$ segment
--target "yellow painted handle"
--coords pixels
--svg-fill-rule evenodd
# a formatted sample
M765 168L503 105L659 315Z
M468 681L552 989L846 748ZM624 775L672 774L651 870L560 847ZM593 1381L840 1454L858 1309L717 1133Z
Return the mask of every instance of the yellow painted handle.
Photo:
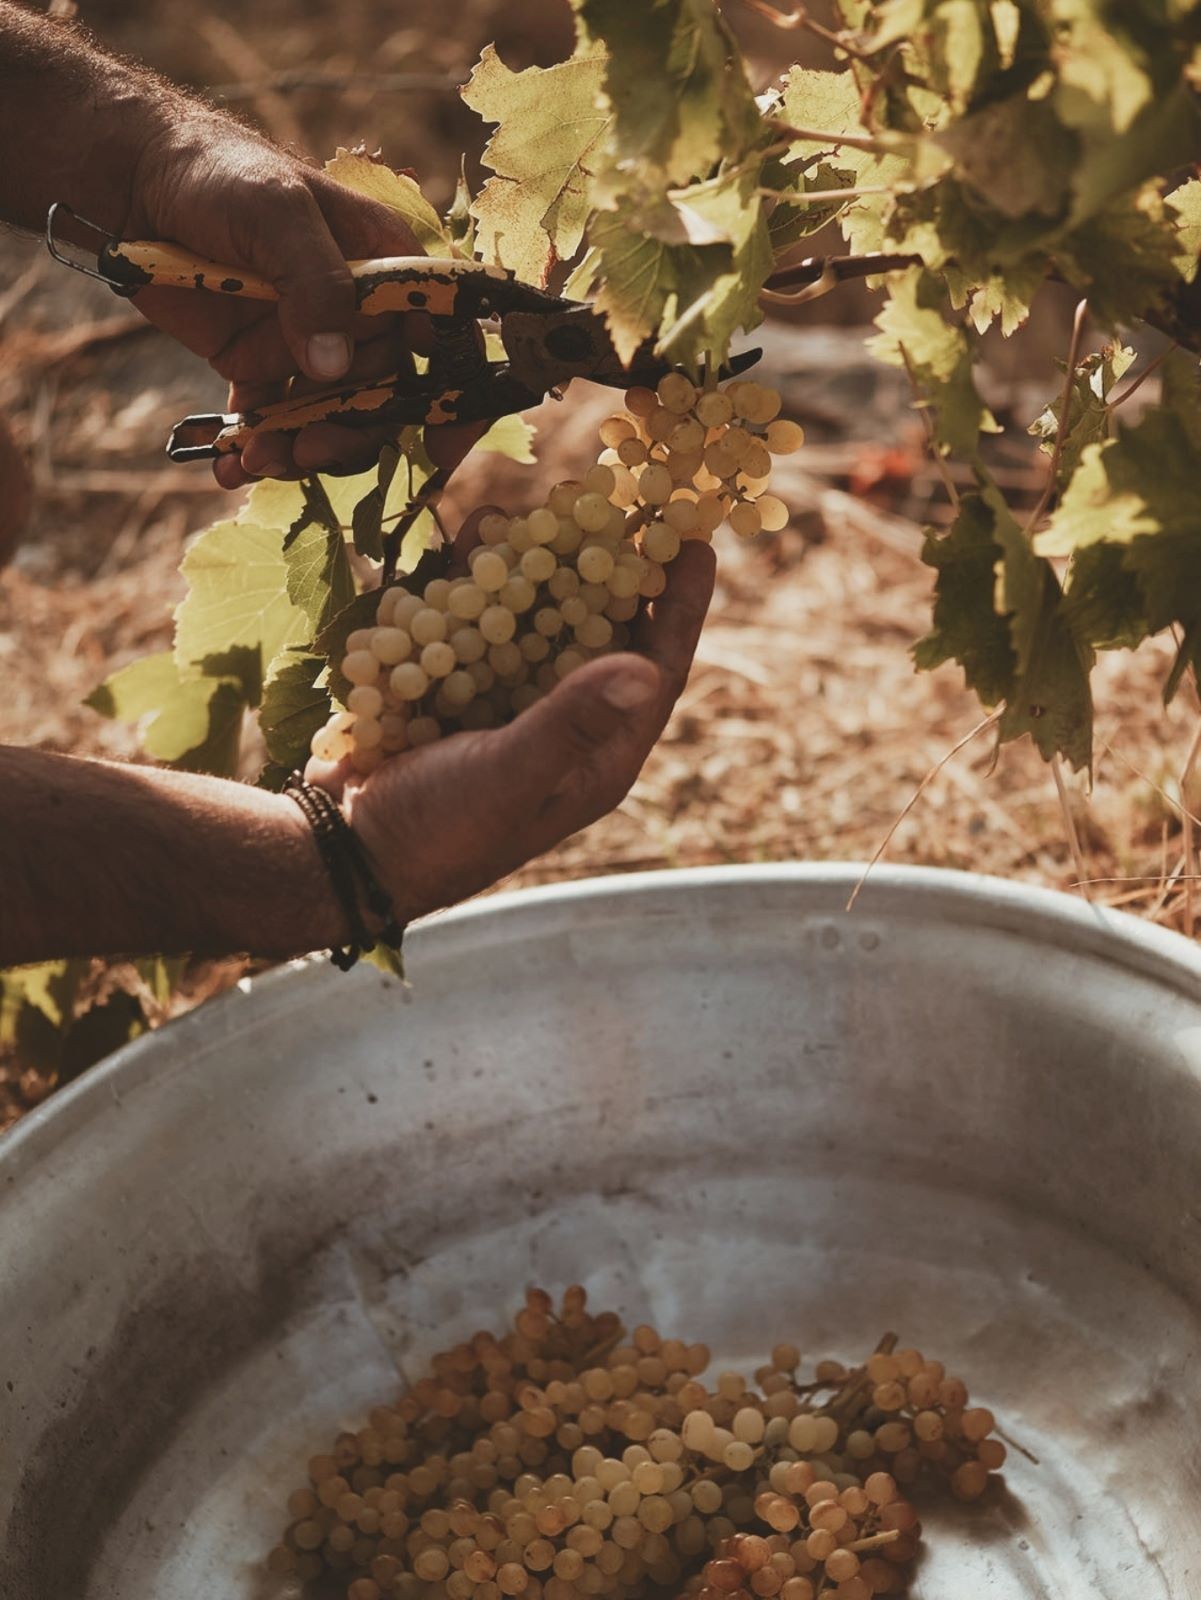
M359 311L371 315L422 310L436 316L457 315L460 291L466 282L479 286L482 279L509 283L510 275L502 269L475 262L418 256L348 261L355 282ZM108 244L99 257L101 270L131 290L149 286L204 290L212 293L260 301L279 300L277 288L259 276L196 255L176 245L164 242L133 241Z

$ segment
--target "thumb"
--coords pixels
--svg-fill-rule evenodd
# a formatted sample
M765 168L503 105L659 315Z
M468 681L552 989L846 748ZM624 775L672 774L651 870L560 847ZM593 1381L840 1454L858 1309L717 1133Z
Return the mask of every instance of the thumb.
M304 183L291 183L270 191L271 199L260 198L255 234L257 246L251 265L268 277L278 291L280 328L298 369L312 379L329 383L343 377L350 368L353 351L351 330L356 307L355 291L351 273L313 194Z
M661 679L656 665L634 654L616 654L582 666L502 730L490 736L498 793L511 796L513 805L524 817L553 797L570 773L584 765L660 695Z

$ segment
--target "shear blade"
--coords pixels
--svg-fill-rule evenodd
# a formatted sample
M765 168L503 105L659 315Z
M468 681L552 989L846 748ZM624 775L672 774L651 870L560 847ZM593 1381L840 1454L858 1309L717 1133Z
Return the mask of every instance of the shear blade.
M235 425L240 420L236 414L193 414L183 419L173 427L166 448L166 453L172 461L183 462L216 458L219 453L216 447L216 439L225 428Z

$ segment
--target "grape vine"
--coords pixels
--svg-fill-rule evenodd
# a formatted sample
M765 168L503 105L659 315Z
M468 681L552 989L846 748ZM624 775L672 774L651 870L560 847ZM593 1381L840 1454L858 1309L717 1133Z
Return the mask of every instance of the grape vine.
M648 11L625 0L575 0L577 49L562 63L513 71L489 48L462 93L492 131L482 158L490 174L474 198L463 187L442 219L411 180L358 153L339 151L329 170L401 212L428 249L472 254L596 303L624 355L648 338L693 376L723 361L735 336L761 321L763 298L870 270L884 292L873 351L908 370L929 421L933 448L970 472L950 529L928 535L923 556L934 571L932 628L914 649L921 669L954 659L987 707L999 706L1002 740L1029 734L1041 752L1087 768L1093 747L1090 672L1096 654L1172 628L1179 646L1165 696L1193 669L1201 639L1201 537L1190 491L1201 426L1195 349L1201 347L1196 268L1201 241L1201 124L1195 91L1201 7L1120 6L1100 0L845 0L834 70L794 67L772 86L754 84L721 10L709 0L665 0ZM243 509L198 537L183 565L190 591L177 612L174 650L127 667L92 697L100 711L143 720L146 752L166 762L231 773L246 710L257 709L273 782L301 758L313 733L336 712L329 657L369 608L355 595L386 531L430 474L419 430L406 430L373 474L254 486ZM997 428L973 381L979 338L994 323L1013 333L1046 283L1071 284L1091 326L1114 332L1104 352L1073 353L1063 388L1033 427L1049 456L1048 493L1032 517L1010 507L983 460L981 437ZM1147 321L1174 340L1155 373L1158 396L1132 427L1120 422L1121 378L1133 359L1121 331ZM807 235L836 218L852 255L826 263L787 265ZM529 427L513 418L494 428L488 445L528 456ZM435 529L427 511L407 534L401 568L410 570Z

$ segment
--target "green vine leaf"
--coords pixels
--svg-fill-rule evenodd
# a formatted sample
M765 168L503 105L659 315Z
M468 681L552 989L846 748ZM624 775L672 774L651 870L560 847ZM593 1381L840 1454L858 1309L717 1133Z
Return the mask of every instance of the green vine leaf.
M1193 177L1165 196L1165 201L1170 213L1174 216L1179 250L1175 263L1183 278L1190 282L1196 278L1201 257L1201 179Z
M351 520L355 551L370 560L379 561L383 558L382 527L388 493L400 460L399 452L393 447L386 447L381 454L377 470L376 482L354 507Z
M500 263L529 283L544 283L554 260L570 260L578 251L592 204L592 186L612 114L599 102L607 61L603 52L592 48L550 68L530 67L516 73L503 63L493 46L488 46L462 92L464 100L484 121L498 124L484 151L483 162L493 172L472 204L478 251L485 261Z
M764 212L755 200L758 171L723 176L660 196L629 201L596 216L590 230L589 276L597 291L594 305L604 313L619 357L627 362L647 339L657 339L660 350L682 365L696 367L706 355L717 362L724 360L733 334L739 327L750 329L761 319L757 297L774 261Z
M1067 578L1064 602L1065 622L1081 646L1099 649L1134 649L1145 640L1149 631L1146 609L1136 575L1124 565L1124 550L1118 545L1096 544L1079 551L1073 557Z
M1050 245L1050 258L1056 272L1088 297L1091 314L1108 327L1127 326L1162 307L1183 282L1180 260L1180 240L1172 218L1159 194L1149 189L1102 209L1060 241Z
M330 692L321 682L328 665L325 657L301 648L291 647L276 658L266 683L259 715L259 724L270 760L288 771L304 767L313 735L324 725L332 709Z
M1000 723L1000 735L1005 741L1028 734L1046 760L1062 754L1074 769L1092 768L1092 703L1089 679L1093 652L1076 638L1066 620L1059 583L1050 567L1041 562L1041 583L1037 601L1019 620L1026 643L1026 662L1016 681Z
M219 522L202 533L190 547L180 568L188 584L188 594L175 611L175 660L181 671L200 670L214 676L231 675L240 680L249 703L258 703L264 675L274 657L289 644L306 642L313 635L309 616L289 595L289 565L279 530L232 522Z
M922 560L936 569L934 628L914 648L915 664L925 671L951 659L963 667L966 682L986 707L1005 702L998 733L1006 741L1028 734L1046 759L1062 753L1075 769L1091 764L1092 709L1088 678L1092 653L1069 628L1059 585L1051 566L1033 554L1020 528L992 486L963 498L952 530L941 538L927 537Z
M243 683L234 677L182 673L170 651L138 659L109 678L84 701L103 716L141 724L140 735L146 754L180 769L229 776L236 775L243 718L247 703Z
M1115 386L1134 361L1136 352L1122 345L1109 345L1099 352L1091 353L1078 363L1071 386L1067 421L1064 427L1057 481L1062 487L1074 476L1085 448L1108 437L1111 417L1108 403ZM1062 394L1053 399L1028 431L1042 441L1041 447L1046 454L1053 454L1060 433Z
M325 164L325 173L337 182L395 211L407 225L425 251L432 256L448 257L457 253L454 239L412 175L395 171L385 163L362 152L338 148L334 158Z
M880 333L868 343L873 354L890 364L907 367L933 417L935 440L944 452L971 459L976 455L980 431L999 432L999 426L977 393L973 375L973 349L965 329L948 321L942 312L947 303L946 289L933 275L919 268L890 278L888 302L875 320Z
M315 635L354 598L355 588L343 535L336 522L332 529L313 524L306 525L287 550L285 556L287 594L292 603L307 619L309 636Z
M476 451L501 454L518 464L533 465L536 459L533 449L533 442L536 436L536 428L533 424L519 415L513 414L496 420L475 446Z
M466 176L466 155L460 160L460 172L451 206L446 216L446 230L457 251L469 259L476 254L475 222L472 213L473 197Z
M635 25L627 0L572 0L583 39L604 50L603 98L612 115L610 185L625 193L632 182L682 185L707 174L717 162L738 163L767 136L736 42L712 0L657 0L639 10Z
M954 524L945 535L927 534L921 560L936 571L932 630L913 646L914 662L920 670L931 670L944 662L955 661L962 667L967 687L973 690L986 707L995 706L1013 691L1016 657L1006 620L995 607L996 568L1002 552L995 536L995 513L980 495L964 496Z
M329 666L329 688L334 698L344 706L352 685L341 674L338 665L345 653L346 641L352 631L374 625L381 590L375 589L358 595L326 625L313 642L312 650Z

